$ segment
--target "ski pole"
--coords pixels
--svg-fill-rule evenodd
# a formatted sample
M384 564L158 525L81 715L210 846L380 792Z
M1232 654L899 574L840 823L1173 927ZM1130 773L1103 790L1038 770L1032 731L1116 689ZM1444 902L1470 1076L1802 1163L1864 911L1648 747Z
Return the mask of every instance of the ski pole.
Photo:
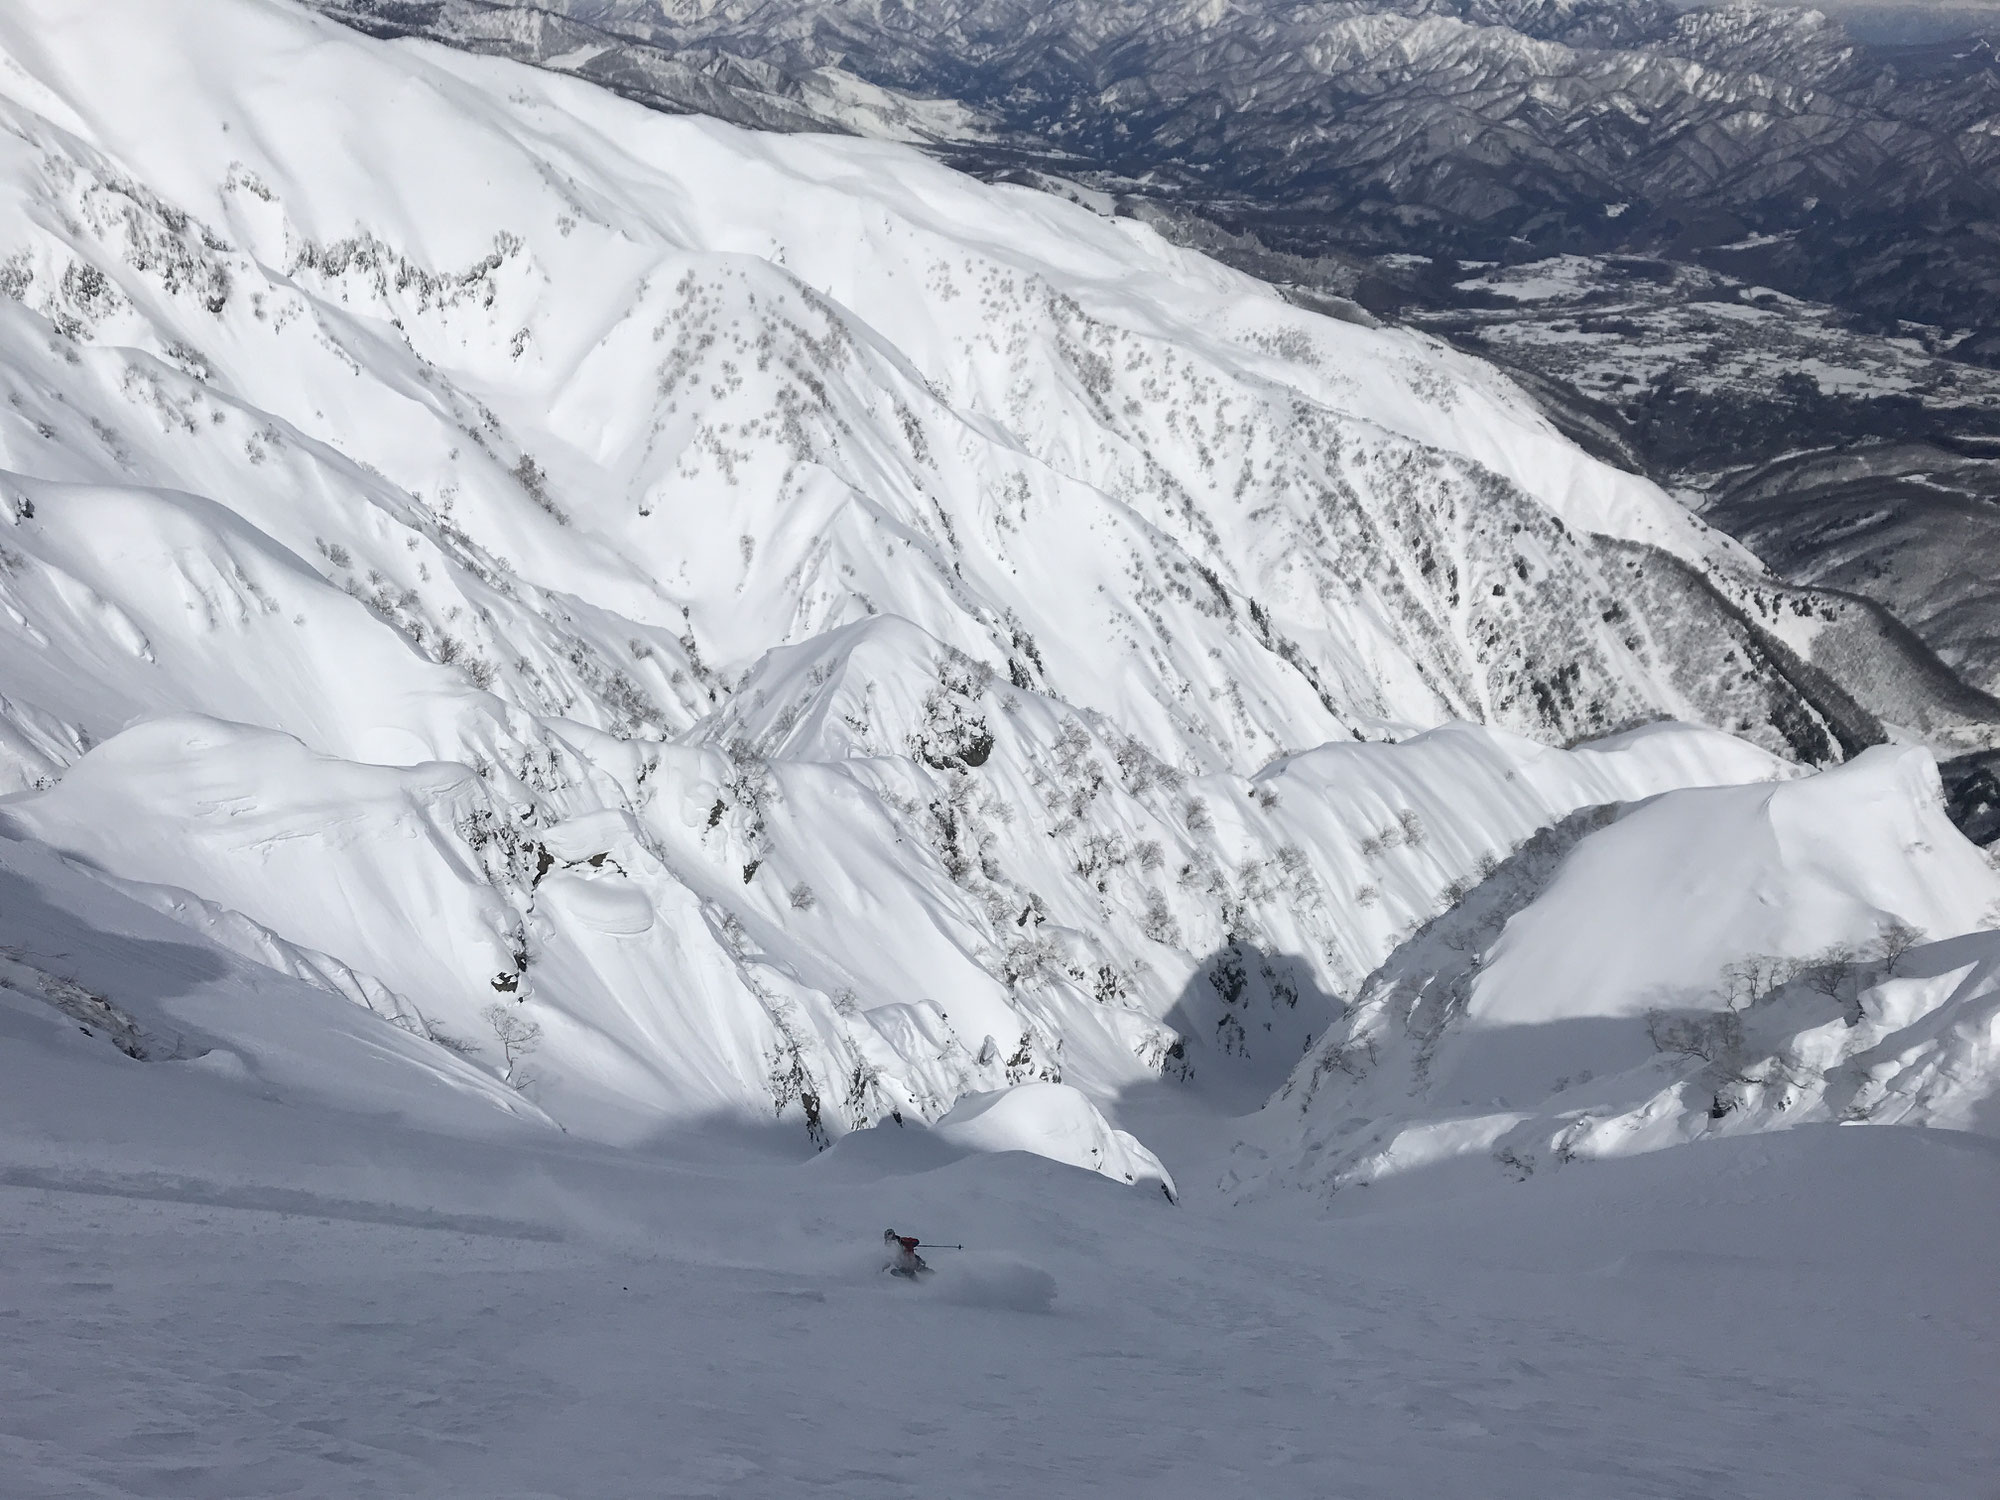
M963 1250L967 1248L960 1244L947 1245L928 1242L920 1242L918 1248Z

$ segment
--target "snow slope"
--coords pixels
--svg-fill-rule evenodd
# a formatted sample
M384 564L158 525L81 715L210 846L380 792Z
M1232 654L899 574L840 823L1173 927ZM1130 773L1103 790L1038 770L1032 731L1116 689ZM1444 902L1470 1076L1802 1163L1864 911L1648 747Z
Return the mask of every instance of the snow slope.
M1995 875L1944 820L1924 751L1862 748L1870 729L1715 586L1730 552L1645 485L1583 458L1489 371L1408 336L1324 322L1130 224L958 178L899 149L674 121L508 63L364 40L271 0L19 2L0 19L0 1331L0 1488L12 1494L1119 1496L1494 1497L1967 1494L1991 1472ZM879 1275L883 1226L957 1244L915 1288Z
M1462 903L1405 944L1357 992L1355 1004L1324 1034L1256 1124L1236 1170L1239 1181L1297 1181L1333 1190L1439 1165L1493 1162L1523 1176L1572 1162L1820 1121L1930 1125L2000 1135L1993 1074L2000 1047L2000 874L1947 821L1935 766L1924 753L1880 748L1833 772L1775 786L1675 790L1622 812L1586 813L1541 835Z
M1059 1494L1564 1500L1736 1493L1783 1500L1977 1494L1999 1460L1990 1415L1996 1333L1990 1282L2000 1160L1961 1132L1816 1128L1584 1163L1520 1183L1498 1174L1447 1196L1406 1175L1324 1205L1300 1193L1237 1206L1215 1191L1212 1147L1182 1154L1180 1204L1027 1155L922 1151L927 1133L885 1124L814 1155L796 1129L657 1140L648 1151L607 1151L505 1111L517 1098L387 1027L351 1006L256 969L44 855L0 843L0 929L16 949L25 924L151 1027L193 1028L238 1001L258 1001L264 1025L249 1071L200 1060L137 1062L21 990L0 987L0 1462L9 1500L82 1495L764 1496L971 1497ZM932 1256L939 1275L913 1289L876 1273L883 1226L971 1247ZM1212 1141L1217 1119L1183 1121Z
M1302 257L1390 252L1481 261L1609 250L1738 264L1756 281L1854 312L1990 330L1996 270L1984 235L1993 218L1995 73L1986 43L1870 46L1811 7L1625 0L975 0L928 6L828 0L745 0L695 5L648 0L312 0L361 28L421 34L582 72L660 106L788 125L809 109L830 128L929 139L996 176L1027 165L1193 212ZM846 107L823 80L860 74L901 100L878 112ZM696 70L727 70L752 88L723 95Z
M963 1098L935 1126L936 1133L952 1144L982 1151L1023 1151L1128 1182L1156 1182L1170 1201L1175 1197L1173 1182L1155 1155L1130 1134L1113 1128L1081 1092L1063 1083L1035 1082Z
M1328 322L1148 232L1027 191L984 188L900 148L663 118L579 84L495 60L367 40L273 0L167 5L20 5L0 18L1 374L0 745L4 829L74 855L143 901L501 1075L570 1128L625 1141L672 1119L769 1111L821 1142L897 1110L936 1119L963 1093L1062 1080L1101 1094L1170 1069L1252 1102L1277 1081L1342 995L1487 862L1579 806L1785 772L1769 750L1830 762L1873 732L1703 580L1730 550L1647 484L1585 458L1491 371L1416 337ZM1679 728L1567 756L1503 731L1567 738L1662 716L1709 720L1765 747ZM1360 744L1467 717L1497 726L1391 748Z

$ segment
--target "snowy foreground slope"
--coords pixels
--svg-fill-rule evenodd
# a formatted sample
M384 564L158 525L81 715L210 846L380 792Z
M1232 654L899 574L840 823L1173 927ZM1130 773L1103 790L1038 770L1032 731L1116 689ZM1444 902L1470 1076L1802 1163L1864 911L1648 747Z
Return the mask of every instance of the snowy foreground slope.
M1410 336L1323 321L1137 227L1020 190L984 189L896 148L664 120L575 83L492 60L365 40L277 3L16 0L0 23L0 1491L13 1494L634 1495L1967 1496L1993 1472L2000 876L1946 821L1928 752L1885 745L1867 707L1806 666L1813 614L1645 484L1586 459L1490 371ZM883 1225L961 1244L918 1286L878 1274Z
M1232 1124L1175 1084L1127 1093L1120 1113L1173 1161L1184 1190L1178 1206L1029 1154L997 1154L885 1123L814 1154L792 1126L666 1134L635 1152L559 1135L486 1074L314 987L242 958L46 852L0 842L0 1205L0 1468L10 1497L185 1495L627 1497L811 1494L902 1499L1050 1494L1559 1500L1980 1495L2000 1459L1990 1408L2000 1369L1989 1250L2000 1230L2000 1151L1964 1130L1796 1128L1516 1174L1403 1171L1337 1194L1217 1192ZM1992 1016L2000 947L1990 936L1905 953L1906 982L1923 988L1947 964ZM968 1245L915 1288L882 1277L871 1244L883 1224ZM120 1055L85 994L153 997L132 1037L155 1061ZM60 954L71 988L33 970Z
M1982 1495L2000 1458L1991 1415L1999 1339L1989 1251L2000 1231L2000 1158L1989 1139L1954 1130L1802 1128L1435 1188L1420 1172L1334 1197L1276 1193L1239 1206L1214 1189L1228 1128L1182 1091L1126 1098L1126 1117L1173 1160L1184 1191L1179 1206L1033 1155L984 1155L886 1124L813 1154L794 1129L658 1139L648 1151L606 1151L497 1110L470 1071L411 1066L426 1046L303 984L287 985L52 860L8 850L0 874L0 912L26 915L96 989L181 994L190 1051L213 1018L254 1044L260 1074L248 1078L223 1049L182 1061L131 1061L19 988L0 988L0 1486L12 1497L303 1495L649 1500L672 1496L1014 1497L1025 1494L1376 1500L1682 1500L1689 1495L1811 1500ZM870 1245L884 1224L972 1247L932 1253L938 1277L912 1288L880 1275ZM259 995L255 1033L231 999Z

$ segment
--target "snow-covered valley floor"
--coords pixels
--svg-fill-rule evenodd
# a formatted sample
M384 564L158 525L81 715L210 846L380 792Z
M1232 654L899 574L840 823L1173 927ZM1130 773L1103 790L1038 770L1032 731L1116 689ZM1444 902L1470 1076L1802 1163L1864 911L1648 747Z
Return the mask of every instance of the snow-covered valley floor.
M1406 1177L1324 1201L1290 1191L1232 1204L1213 1186L1236 1129L1183 1092L1132 1098L1123 1121L1158 1146L1183 1187L1180 1205L1032 1155L951 1156L916 1126L864 1132L803 1163L794 1133L688 1135L636 1150L439 1134L272 1098L192 1064L139 1065L12 1010L0 1194L0 1488L9 1496L838 1496L1791 1497L1984 1496L1999 1465L1991 1247L2000 1236L2000 1151L1962 1132L1821 1126L1586 1164L1524 1182ZM883 1225L971 1246L914 1288L876 1271Z

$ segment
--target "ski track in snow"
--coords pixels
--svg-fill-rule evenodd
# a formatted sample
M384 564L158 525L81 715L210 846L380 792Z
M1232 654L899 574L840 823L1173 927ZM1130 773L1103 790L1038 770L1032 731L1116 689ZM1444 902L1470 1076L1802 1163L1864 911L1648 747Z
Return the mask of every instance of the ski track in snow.
M1825 1130L1665 1153L1471 1198L1422 1192L1338 1214L1229 1207L1211 1193L1172 1209L1031 1158L979 1158L973 1169L829 1191L817 1164L740 1166L730 1173L582 1162L579 1175L618 1212L672 1224L672 1239L708 1243L719 1260L619 1250L569 1222L562 1243L288 1212L7 1185L1 1317L13 1355L0 1369L0 1436L13 1496L176 1494L619 1496L772 1494L1004 1496L1021 1494L1572 1497L1975 1495L1999 1456L1989 1422L1995 1328L1981 1248L2000 1227L2000 1162L1918 1132ZM1060 1285L1051 1314L971 1308L951 1296L952 1267L915 1289L865 1269L873 1223L892 1214L1015 1245ZM1919 1216L1894 1224L1854 1212L1855 1190ZM788 1240L793 1265L770 1265L768 1238Z

